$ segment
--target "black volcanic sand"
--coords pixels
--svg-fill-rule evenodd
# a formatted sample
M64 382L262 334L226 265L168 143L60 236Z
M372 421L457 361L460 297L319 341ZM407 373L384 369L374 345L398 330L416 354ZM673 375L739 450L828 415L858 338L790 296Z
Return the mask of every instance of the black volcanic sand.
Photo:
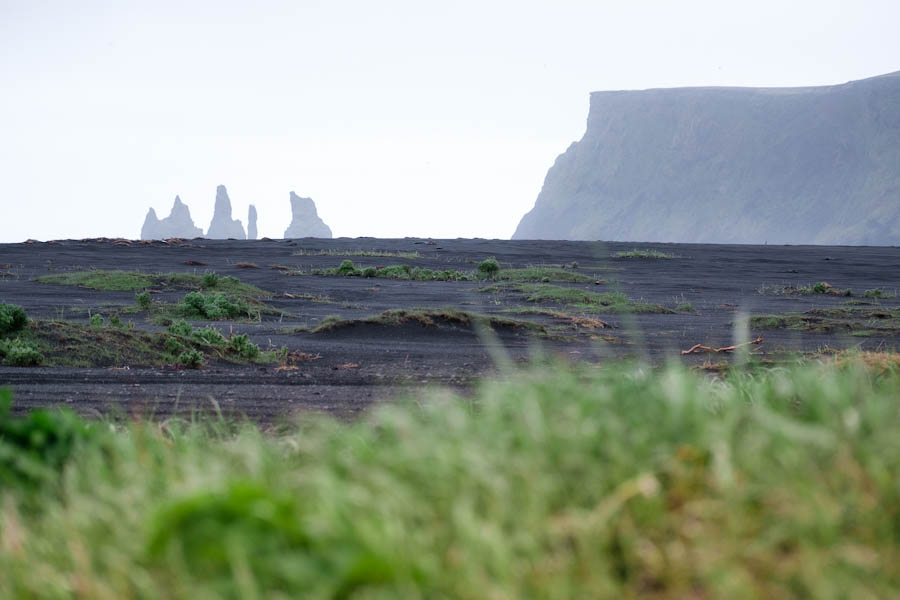
M267 422L302 408L349 416L374 403L435 384L466 390L477 377L493 369L493 355L476 332L457 326L426 327L413 322L399 326L362 324L325 333L293 332L300 327L313 328L328 315L361 320L390 309L456 307L465 311L534 321L559 328L562 322L546 316L502 313L503 309L532 305L513 292L479 292L485 282L437 282L288 274L270 267L277 264L303 270L334 267L347 257L358 267L405 264L427 268L474 271L477 262L494 255L504 267L579 265L573 270L607 283L565 284L594 292L620 290L631 298L671 308L690 303L697 312L666 314L590 314L613 325L612 329L562 331L564 338L536 338L525 329L501 329L494 341L513 362L526 361L538 345L544 353L595 363L632 355L659 363L673 357L690 364L726 360L727 354L679 354L693 345L726 346L733 342L733 324L741 311L752 314L802 312L817 307L838 307L875 287L895 294L900 285L900 248L654 244L534 241L383 239L361 238L242 241L197 239L174 242L70 241L0 245L0 302L22 305L31 318L87 320L89 311L107 314L135 303L133 292L109 292L35 282L38 276L92 268L168 272L211 272L234 276L275 294L266 304L290 314L264 317L262 323L213 323L226 333L247 333L262 349L286 347L319 357L297 365L297 370L276 370L277 365L237 366L213 363L199 370L178 370L171 366L85 369L0 367L0 385L14 389L16 410L63 403L85 413L105 412L161 416L211 408L215 399L222 410ZM898 336L853 337L845 333L817 333L780 329L752 330L766 338L754 351L770 356L786 351L814 351L826 348L898 349ZM760 295L761 285L806 285L821 281L855 292L853 298L827 295ZM297 255L300 250L419 252L420 258ZM621 259L614 254L635 248L653 248L678 256L673 259ZM141 313L122 317L142 329L161 331ZM174 303L184 291L153 296ZM895 298L873 301L888 307L900 306ZM327 296L327 302L304 299L300 295ZM236 267L237 263L254 263L259 269ZM574 315L578 310L548 306Z

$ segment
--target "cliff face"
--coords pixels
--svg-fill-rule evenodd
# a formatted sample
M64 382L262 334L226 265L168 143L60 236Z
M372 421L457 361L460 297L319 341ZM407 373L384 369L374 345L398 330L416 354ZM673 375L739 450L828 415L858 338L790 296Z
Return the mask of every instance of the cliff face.
M331 230L318 215L315 204L311 198L298 197L293 190L290 195L292 214L292 220L284 234L285 238L317 237L322 238L332 238Z
M176 196L169 216L163 219L158 219L154 209L150 207L141 231L141 239L195 238L203 235L202 230L195 226L191 218L189 208Z
M900 245L900 74L896 73L836 86L805 88L690 88L592 93L586 135L555 160L533 209L523 217L512 239L557 239L626 241Z

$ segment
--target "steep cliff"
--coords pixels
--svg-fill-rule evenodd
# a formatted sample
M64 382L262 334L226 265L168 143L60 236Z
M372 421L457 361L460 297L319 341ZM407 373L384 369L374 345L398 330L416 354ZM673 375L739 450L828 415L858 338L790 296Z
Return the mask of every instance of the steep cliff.
M194 225L188 207L176 196L169 216L163 219L158 219L154 209L149 209L141 230L141 239L195 238L203 236L202 230Z
M322 238L332 238L331 230L318 215L315 204L311 198L298 197L293 190L290 195L292 214L292 220L284 235L285 238L315 237Z
M586 135L560 155L549 171L533 209L523 217L512 238L676 242L900 245L900 76L899 72L841 85L803 88L686 88L592 93Z
M236 219L232 219L232 208L231 203L224 185L218 185L213 216L206 237L212 239L246 239L246 237L241 221Z

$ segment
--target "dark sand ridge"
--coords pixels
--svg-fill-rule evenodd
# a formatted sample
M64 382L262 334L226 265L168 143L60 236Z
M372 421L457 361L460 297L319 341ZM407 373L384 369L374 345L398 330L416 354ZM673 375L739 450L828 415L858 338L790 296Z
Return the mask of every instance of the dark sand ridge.
M724 360L724 355L679 355L679 351L700 343L717 347L732 344L733 324L740 310L753 314L801 312L818 307L839 307L850 298L826 295L759 294L761 285L803 285L823 281L858 294L876 287L894 293L900 288L900 249L868 247L760 246L475 240L441 240L432 245L418 239L347 238L245 241L196 239L169 244L162 242L69 241L0 245L0 302L22 305L33 319L87 319L88 311L109 314L118 306L134 306L134 292L112 292L37 283L36 276L89 268L228 274L276 294L266 303L291 315L264 315L262 323L213 323L226 332L246 333L263 348L286 346L320 358L299 364L296 371L277 371L275 365L242 367L214 363L198 371L163 368L96 369L0 367L0 384L14 388L17 410L61 403L85 412L116 410L126 413L165 415L210 406L212 397L225 410L268 421L300 408L350 415L375 402L433 383L464 389L492 367L490 354L474 331L456 326L426 327L411 322L400 326L360 324L326 333L291 332L297 327L314 327L328 315L361 320L391 309L453 307L477 313L529 320L551 327L561 324L552 317L503 313L514 307L533 306L514 291L479 292L485 282L398 280L287 274L269 267L277 264L305 271L336 266L347 257L358 266L412 265L425 268L473 271L478 261L494 255L504 268L578 263L575 271L607 283L553 284L596 292L620 290L631 298L672 308L690 303L696 311L664 314L591 314L617 327L600 331L572 331L567 340L537 339L526 329L501 329L498 336L512 360L525 360L538 342L546 352L584 361L601 362L615 356L645 356L658 363L674 355L688 363ZM831 348L897 349L900 339L894 334L859 337L779 329L751 330L766 337L758 352ZM298 255L299 252L358 250L419 253L418 258ZM673 259L621 259L614 253L648 247L677 256ZM122 316L142 329L162 331L140 314ZM183 290L154 297L174 302L184 295ZM898 307L900 302L897 298L878 300L883 307ZM261 268L238 268L237 263L253 263ZM600 335L622 340L614 343L597 339ZM557 305L556 309L576 314L580 311Z

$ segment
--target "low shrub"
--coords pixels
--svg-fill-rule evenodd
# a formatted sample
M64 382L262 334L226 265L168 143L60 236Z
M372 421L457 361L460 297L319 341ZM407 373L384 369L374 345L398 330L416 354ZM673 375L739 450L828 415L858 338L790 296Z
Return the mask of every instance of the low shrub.
M144 292L136 295L135 297L138 307L145 310L151 308L151 298L149 292Z
M185 320L181 319L173 323L168 326L167 331L175 335L186 337L190 336L193 330L192 325Z
M174 337L167 337L164 343L164 347L167 352L174 356L178 356L185 350L185 346L178 339Z
M192 369L200 368L204 362L204 355L196 349L190 349L181 353L178 358L178 364L187 368L194 368Z
M0 339L0 356L4 357L6 363L15 366L33 366L41 364L44 360L44 356L39 350L37 346L32 342L16 338L14 339Z
M258 345L251 343L247 334L236 334L231 336L227 347L232 351L244 358L250 360L257 358L259 356L260 352Z
M230 319L249 316L249 305L242 300L229 298L225 294L217 293L206 295L199 292L191 292L184 296L183 302L177 306L186 317L199 317L212 320Z
M500 271L500 266L498 261L493 257L492 257L480 262L477 266L477 270L484 276L492 278Z
M28 323L28 319L23 308L19 306L6 304L0 304L0 336L19 331L25 328Z
M215 273L207 273L203 275L201 283L203 288L207 289L214 288L218 286L220 280L219 276Z
M90 323L93 328L100 328L104 326L105 322L104 317L100 314L93 314L90 319Z
M226 345L227 341L218 329L211 327L207 327L196 330L191 334L193 338L198 340L208 345L218 346L222 346Z
M347 259L342 261L337 269L337 274L344 275L348 275L357 274L357 270L354 264L351 260Z

